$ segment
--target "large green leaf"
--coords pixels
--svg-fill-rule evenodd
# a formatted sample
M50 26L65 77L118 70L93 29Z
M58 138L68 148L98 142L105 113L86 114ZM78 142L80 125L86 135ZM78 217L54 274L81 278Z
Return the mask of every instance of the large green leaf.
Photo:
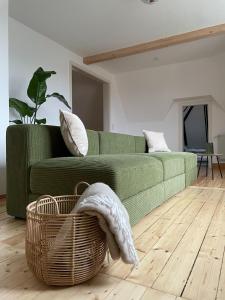
M46 101L46 92L47 88L46 81L52 74L56 74L56 72L54 71L44 71L43 68L39 67L34 73L32 78L30 82L27 90L27 94L30 99L37 105L40 105Z
M52 94L46 96L46 98L53 97L57 98L57 99L63 103L69 108L71 109L71 108L64 96L60 94L55 92L56 93L52 93Z
M35 119L35 123L40 125L41 124L46 124L46 118L42 118L44 119Z
M31 107L25 102L22 101L15 98L10 98L9 101L9 107L14 109L18 112L21 117L25 117L26 116L30 117L34 114L35 110L35 108Z
M17 120L19 119L15 120L10 121L10 122L18 125L19 124L23 124L22 120Z

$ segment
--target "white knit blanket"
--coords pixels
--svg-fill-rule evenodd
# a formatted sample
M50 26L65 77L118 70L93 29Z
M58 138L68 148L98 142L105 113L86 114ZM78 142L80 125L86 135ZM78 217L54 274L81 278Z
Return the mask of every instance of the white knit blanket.
M100 228L106 233L107 241L110 253L113 259L117 259L121 257L124 262L128 264L132 264L137 266L139 261L132 237L132 232L127 211L118 197L112 190L110 187L102 183L95 183L88 187L80 198L77 204L72 212L83 212L90 215L94 215L98 217Z

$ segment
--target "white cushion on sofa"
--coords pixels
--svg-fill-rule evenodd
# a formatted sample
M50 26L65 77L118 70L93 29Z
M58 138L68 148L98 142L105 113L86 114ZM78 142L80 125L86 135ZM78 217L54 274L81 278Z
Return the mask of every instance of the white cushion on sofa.
M78 116L70 112L66 111L60 111L60 119L61 127L60 127L63 138L66 145L69 151L75 156L84 156L87 154L88 150L88 139L86 131L84 125Z
M162 132L158 132L143 130L143 133L147 142L149 150L149 154L151 152L171 152L171 150L169 149L165 140L164 133Z

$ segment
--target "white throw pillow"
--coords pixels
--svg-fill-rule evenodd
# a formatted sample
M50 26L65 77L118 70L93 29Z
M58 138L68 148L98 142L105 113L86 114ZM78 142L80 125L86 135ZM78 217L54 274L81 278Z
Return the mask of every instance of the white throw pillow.
M149 153L152 152L171 152L167 145L164 137L164 133L162 132L155 132L151 131L143 130L143 133L147 142L149 149Z
M70 152L75 156L86 156L86 155L88 151L88 139L86 131L84 125L78 116L70 112L66 111L60 111L60 114L61 132L65 143Z

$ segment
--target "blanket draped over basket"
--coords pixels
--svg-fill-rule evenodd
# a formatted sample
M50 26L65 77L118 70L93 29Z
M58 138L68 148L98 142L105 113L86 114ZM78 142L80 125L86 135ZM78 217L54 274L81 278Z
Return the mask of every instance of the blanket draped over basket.
M132 236L132 232L129 220L129 216L125 208L120 200L116 194L112 190L108 185L101 183L96 183L89 186L84 192L81 196L71 213L75 212L79 213L83 212L89 215L95 216L98 218L99 224L101 228L106 234L107 241L110 253L113 259L118 259L121 257L123 261L128 264L133 264L134 266L138 266L139 259L135 248Z
M75 187L75 191L74 195L53 196L47 195L42 196L38 199L27 206L26 254L28 265L37 278L49 285L67 286L78 284L90 279L98 273L104 261L106 252L108 246L110 252L113 259L117 259L121 257L124 262L136 266L138 265L138 257L134 246L128 213L117 195L112 191L110 187L102 183L98 183L91 185L85 182L80 182ZM89 186L82 195L78 195L78 187L82 185Z

